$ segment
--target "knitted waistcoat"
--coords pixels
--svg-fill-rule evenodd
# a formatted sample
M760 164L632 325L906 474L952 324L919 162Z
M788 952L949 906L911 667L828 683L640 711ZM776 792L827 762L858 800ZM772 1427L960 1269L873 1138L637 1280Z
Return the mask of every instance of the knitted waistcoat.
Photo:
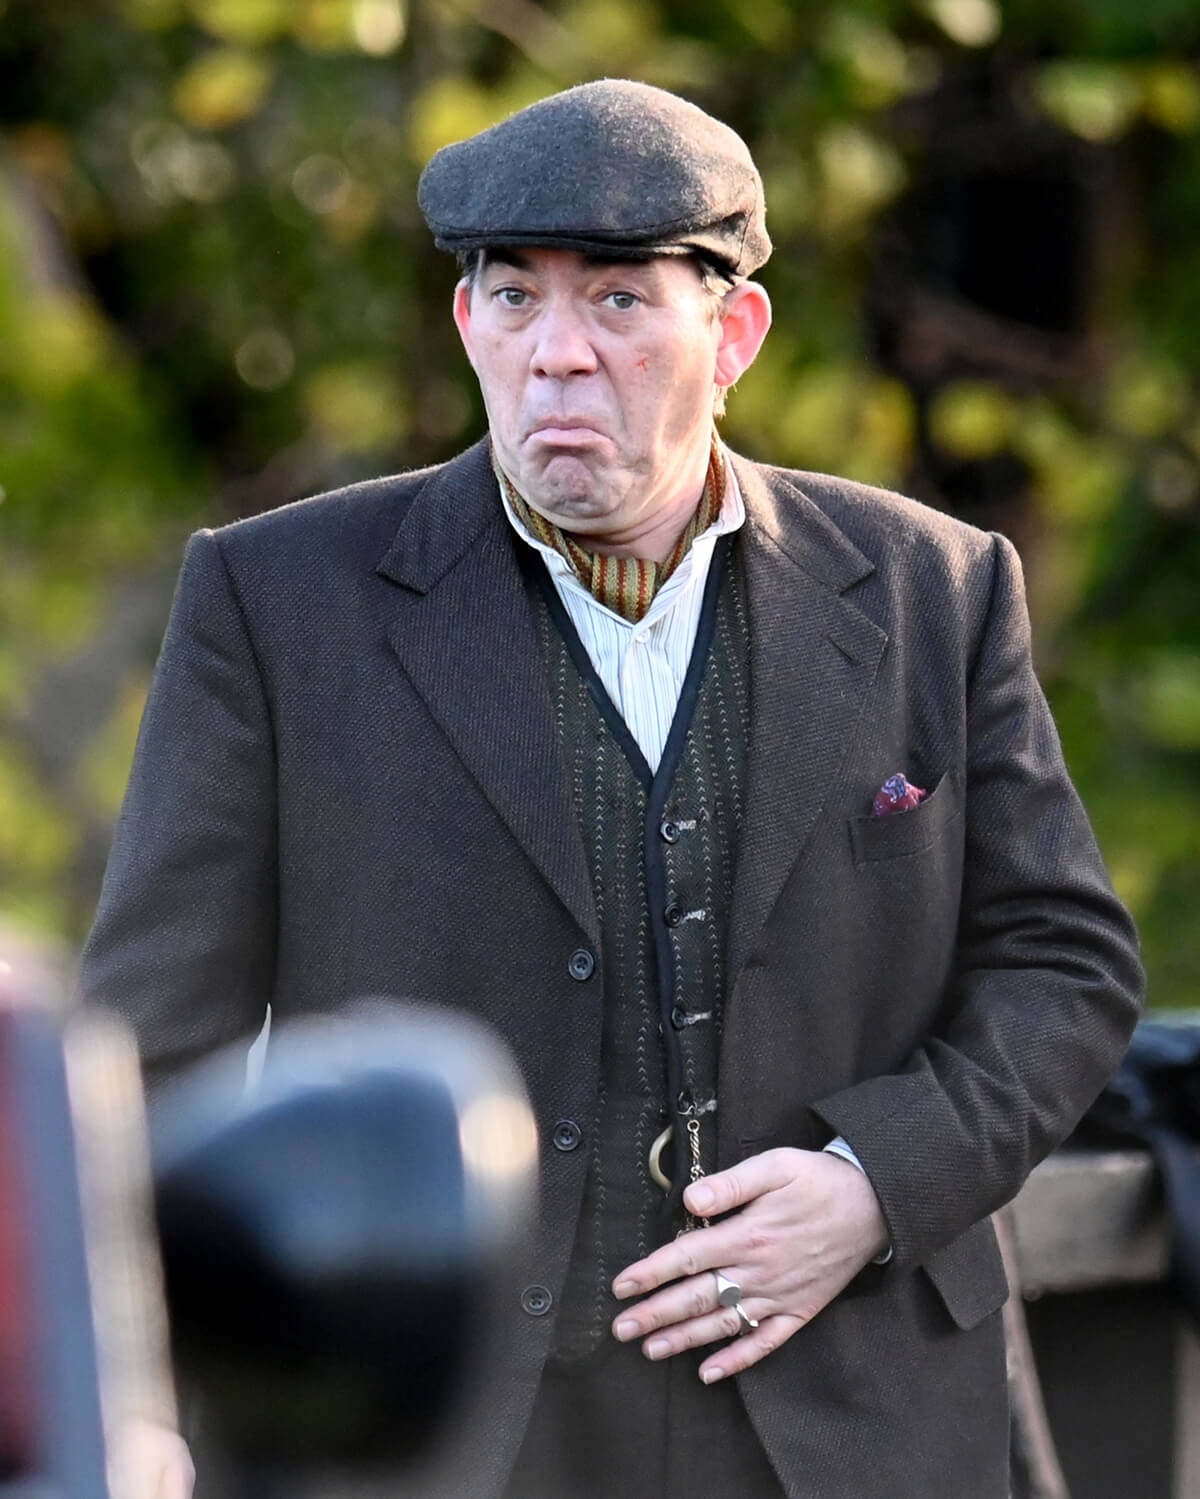
M604 1015L600 1088L594 1121L584 1137L589 1163L575 1245L556 1320L553 1358L561 1363L578 1359L600 1346L619 1307L609 1289L616 1273L671 1237L683 1220L679 1198L691 1165L686 1120L697 1118L704 1171L715 1167L717 1064L729 908L743 805L750 692L747 610L737 549L724 539L714 553L693 656L658 772L653 774L604 688L543 568L531 588L560 747L570 772L574 810L583 834L600 920ZM669 1199L651 1177L648 1160L652 1144L669 1120L675 1123L674 1146L663 1158L674 1183Z

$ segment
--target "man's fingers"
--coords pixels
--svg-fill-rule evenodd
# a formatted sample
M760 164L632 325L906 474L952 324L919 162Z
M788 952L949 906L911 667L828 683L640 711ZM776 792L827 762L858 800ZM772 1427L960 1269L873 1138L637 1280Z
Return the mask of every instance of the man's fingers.
M730 1223L709 1229L701 1229L681 1236L620 1273L613 1285L613 1293L619 1300L640 1295L687 1276L699 1276L708 1271L727 1266L735 1261L737 1232Z
M739 1230L737 1217L733 1217L711 1228L688 1232L620 1273L612 1289L619 1300L643 1294L673 1280L707 1271L745 1263L746 1252L753 1247L747 1242L745 1224ZM798 1166L814 1159L814 1153L784 1148L771 1150L750 1157L731 1168L691 1184L684 1193L685 1205L699 1217L730 1213L795 1180ZM825 1167L829 1162L817 1152L815 1157Z
M646 1357L654 1361L674 1356L688 1349L701 1347L716 1342L739 1337L743 1331L742 1322L733 1308L719 1308L717 1311L663 1328L653 1333L643 1341L642 1350ZM747 1315L754 1316L753 1306L746 1306Z
M732 1168L706 1177L690 1185L684 1192L684 1205L696 1216L713 1216L729 1212L786 1183L790 1178L788 1151L772 1150L751 1156Z
M623 1309L615 1321L613 1331L619 1341L631 1341L656 1330L712 1314L717 1305L715 1279L710 1271L697 1276L691 1276L668 1286L656 1295L627 1309Z
M705 1360L698 1369L700 1377L707 1385L746 1370L776 1350L804 1325L802 1318L779 1314L762 1319L758 1328L735 1340Z

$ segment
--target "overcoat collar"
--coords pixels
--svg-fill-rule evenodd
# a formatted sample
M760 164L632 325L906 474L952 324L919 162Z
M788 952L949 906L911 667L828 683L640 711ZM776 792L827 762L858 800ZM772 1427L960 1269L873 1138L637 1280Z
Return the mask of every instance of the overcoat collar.
M751 635L751 711L746 820L740 844L730 923L729 986L733 986L793 867L799 860L836 781L883 654L888 637L846 594L874 571L874 565L787 474L735 458L734 466L746 505L745 556Z
M582 837L573 812L565 765L559 753L548 686L511 529L502 508L485 440L434 472L415 497L377 571L398 585L388 602L390 643L412 683L474 780L594 945L599 944L599 923Z
M583 843L573 814L566 771L558 751L549 694L510 526L501 507L485 441L433 472L413 501L377 571L392 582L388 629L391 645L416 690L495 809L593 943L599 942L598 920ZM747 816L739 858L730 933L730 977L735 979L813 828L852 737L888 637L845 596L874 566L786 474L735 458L735 469L748 512L743 540L751 620L752 705Z

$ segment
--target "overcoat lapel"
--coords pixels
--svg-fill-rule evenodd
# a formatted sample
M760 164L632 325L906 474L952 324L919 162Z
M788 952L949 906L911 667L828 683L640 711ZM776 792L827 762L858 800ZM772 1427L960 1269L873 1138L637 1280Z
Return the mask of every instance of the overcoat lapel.
M735 469L746 504L745 557L751 628L751 722L746 824L741 841L730 922L730 991L790 872L802 854L850 744L887 642L887 635L842 594L873 571L873 565L809 498L782 476L737 459Z
M511 532L501 506L485 442L435 472L416 497L377 571L394 584L385 603L388 637L405 673L470 773L518 842L593 942L599 942L598 919L582 839L572 807L566 771L558 749L547 682Z

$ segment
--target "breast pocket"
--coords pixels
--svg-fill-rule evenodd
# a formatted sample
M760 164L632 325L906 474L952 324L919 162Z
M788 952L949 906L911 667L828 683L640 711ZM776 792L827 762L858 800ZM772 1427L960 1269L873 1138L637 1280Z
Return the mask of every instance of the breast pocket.
M880 816L863 816L850 819L849 824L855 866L883 860L906 858L920 853L938 843L951 825L961 816L961 807L952 776L947 773L941 777L927 797L913 810Z

